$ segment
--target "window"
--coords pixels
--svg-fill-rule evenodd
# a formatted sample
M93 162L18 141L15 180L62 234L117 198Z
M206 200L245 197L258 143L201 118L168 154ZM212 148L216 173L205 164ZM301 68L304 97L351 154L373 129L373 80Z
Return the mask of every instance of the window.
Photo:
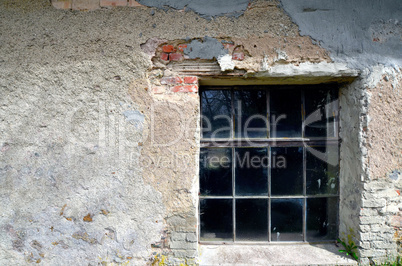
M200 89L202 134L200 156L200 189L199 193L200 233L200 243L206 243L299 242L317 242L333 240L337 237L338 220L338 190L339 158L338 123L338 88L334 85L305 85L301 86L253 86L231 87L205 87Z

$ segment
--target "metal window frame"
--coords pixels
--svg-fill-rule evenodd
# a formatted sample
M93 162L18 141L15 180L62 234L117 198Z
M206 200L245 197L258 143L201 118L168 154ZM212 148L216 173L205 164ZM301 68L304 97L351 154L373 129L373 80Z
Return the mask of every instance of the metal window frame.
M268 152L269 160L271 163L271 147L303 147L303 195L281 196L271 196L271 167L268 168L268 190L266 196L236 196L235 191L235 184L236 180L235 171L235 162L231 161L232 169L232 196L205 196L199 195L198 214L198 221L200 221L200 200L205 199L232 199L233 237L233 241L209 241L201 240L201 231L200 222L198 225L198 240L199 244L218 245L224 244L229 245L259 245L282 244L304 244L331 243L336 239L328 240L307 241L307 199L312 198L337 198L337 213L336 226L339 230L339 199L340 189L338 176L337 183L338 189L336 194L323 194L307 195L306 181L307 177L306 172L306 145L311 146L315 146L334 145L338 146L338 159L340 142L339 133L339 101L336 107L338 114L335 118L334 123L335 128L333 137L325 137L305 138L305 87L309 85L299 85L301 92L302 138L270 138L270 91L276 88L287 87L285 86L273 86L269 85L261 86L206 86L200 88L200 110L202 110L202 92L209 90L231 90L231 127L230 138L224 138L214 139L202 137L202 119L200 119L201 136L200 143L200 148L231 148L232 160L235 160L235 148L253 148L266 147ZM265 90L266 94L267 122L268 120L267 138L252 138L253 146L249 145L250 141L235 137L235 126L234 90L252 89L257 87L260 90ZM240 241L236 240L236 199L268 199L268 241ZM303 241L272 241L271 230L271 199L303 199L302 227ZM338 100L339 98L339 86L335 85L338 90ZM338 163L338 173L340 171ZM326 85L321 85L322 88Z

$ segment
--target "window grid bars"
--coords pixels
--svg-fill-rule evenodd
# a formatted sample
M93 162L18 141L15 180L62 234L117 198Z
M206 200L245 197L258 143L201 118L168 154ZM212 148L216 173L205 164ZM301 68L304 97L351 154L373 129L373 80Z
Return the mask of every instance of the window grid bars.
M236 242L236 205L235 188L236 188L235 185L236 178L235 177L235 161L233 161L234 160L235 156L235 150L236 149L232 148L232 168L232 192L233 202L232 200L233 207L232 205L233 213L232 217L233 229L233 241Z
M301 113L302 117L302 138L297 138L285 139L288 141L297 140L301 141L328 140L339 140L339 100L336 101L336 107L338 114L334 120L334 125L335 129L334 132L334 136L330 137L313 137L305 138L305 126L304 124L306 116L305 109L305 89L301 88L301 105L302 111ZM217 139L207 138L203 138L203 134L202 129L201 132L201 141L207 142L220 141L240 141L243 139L240 137L236 138L235 133L236 126L235 124L234 91L237 90L242 90L238 87L233 87L230 89L231 101L231 130L229 139L225 139L221 138ZM251 138L252 141L270 140L271 141L284 141L284 138L270 138L270 123L270 93L271 89L263 89L266 93L267 123L268 121L267 130L268 135L267 139L263 138ZM202 93L209 90L207 89L201 89L200 92L202 98ZM200 105L200 110L202 110L203 105L201 100ZM201 118L200 123L201 129L203 128L202 120ZM338 100L340 95L340 91L338 91ZM261 86L262 88L265 86ZM213 90L215 89L208 89Z
M337 144L339 147L339 103L337 100L337 107L338 114L334 120L334 126L335 128L333 137L319 138L305 138L305 120L306 116L305 109L305 90L301 88L302 138L283 139L279 138L271 139L270 124L270 90L266 88L267 128L267 139L252 139L252 141L260 141L263 146L246 146L248 145L233 146L235 142L241 143L244 138L238 137L237 139L235 135L236 126L235 122L234 91L240 88L236 87L230 88L231 102L231 126L230 139L204 139L202 130L201 131L201 147L211 147L207 145L216 141L221 142L225 142L226 145L218 146L214 144L212 147L221 147L231 148L232 158L232 196L199 196L199 199L233 199L232 204L233 241L202 241L199 234L199 242L211 244L228 243L248 244L275 243L307 243L307 198L339 198L339 178L338 181L338 189L337 194L327 194L307 195L306 180L307 182L306 171L306 148L303 147L303 195L287 196L271 196L271 166L268 170L268 189L267 196L236 196L236 189L235 185L236 180L235 171L236 167L234 159L236 147L267 147L269 160L271 165L271 147L280 147L284 144L284 146L291 147L304 146L307 142L313 145L323 145L319 143L324 141L326 145ZM268 241L236 241L236 199L268 199ZM302 227L303 241L271 241L271 222L272 218L271 211L271 199L303 199ZM316 243L332 242L332 240L321 240ZM202 111L202 100L200 106ZM202 128L202 118L200 122ZM284 143L292 144L288 146ZM199 215L200 213L200 203L199 205ZM198 227L200 233L200 224ZM233 144L228 146L228 143Z
M307 205L307 198L304 198L303 201L302 226L303 242L307 241L306 233L307 229L306 230L307 224L307 209L306 211ZM302 125L302 137L305 138L305 121L306 117L305 110L306 103L305 102L305 96L304 89L302 89L301 92L301 105ZM307 195L306 180L307 182L306 171L307 173L306 164L306 148L303 148L303 195Z
M307 199L312 198L339 198L339 188L337 194L323 194L307 195L306 180L306 148L303 148L303 195L285 196L272 196L271 191L271 167L268 168L268 191L267 196L237 196L235 184L236 180L236 164L235 166L236 160L234 160L235 156L235 147L232 147L231 150L232 158L232 162L231 166L232 170L232 196L199 196L200 199L232 199L232 208L233 238L233 242L239 243L245 241L236 241L236 199L268 199L268 241L257 241L258 243L263 242L267 242L282 243L286 241L272 241L271 222L272 218L271 211L271 203L272 199L302 199L303 203L302 212L302 226L303 242L307 242ZM268 154L271 163L271 151L269 151ZM204 241L200 240L201 243L205 243ZM225 243L231 241L224 241ZM299 241L293 241L296 242L301 242Z

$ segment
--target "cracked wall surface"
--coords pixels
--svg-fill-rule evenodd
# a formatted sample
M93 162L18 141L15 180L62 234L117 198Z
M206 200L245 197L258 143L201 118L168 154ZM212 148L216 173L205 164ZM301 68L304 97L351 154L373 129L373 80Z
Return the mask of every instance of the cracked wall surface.
M365 264L368 260L396 254L400 227L401 150L400 143L400 68L394 67L400 61L389 54L396 37L386 32L399 29L400 25L390 23L396 13L379 12L382 22L369 26L376 39L375 48L366 50L368 64L353 72L344 65L351 63L337 55L331 45L311 33L309 25L314 20L293 14L288 3L282 2L285 12L277 1L224 1L215 9L195 1L158 1L120 1L124 7L114 8L112 1L53 1L53 8L48 1L2 0L0 4L0 207L0 265L36 263L50 265L114 263L119 264L142 265L162 262L195 264L199 255L197 236L199 121L198 86L210 82L232 83L249 82L272 84L339 82L350 82L360 73L358 80L341 88L341 178L340 233L346 233L352 228ZM372 60L384 55L391 57L389 67L379 66L373 68ZM90 9L88 4L96 6L95 11L70 11L79 4L84 9ZM306 12L312 15L322 12L306 6ZM344 52L356 61L364 55ZM357 36L356 42L362 38L365 45L367 36ZM366 29L365 23L355 25L359 29ZM345 50L354 48L345 43Z

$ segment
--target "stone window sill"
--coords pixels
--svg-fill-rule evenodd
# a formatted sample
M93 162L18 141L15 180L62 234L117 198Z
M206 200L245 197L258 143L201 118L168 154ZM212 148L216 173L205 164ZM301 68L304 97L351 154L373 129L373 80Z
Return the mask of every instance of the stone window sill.
M338 247L333 244L289 244L257 245L206 245L200 244L200 265L357 265L357 262L352 259L347 257L338 251L342 247Z

